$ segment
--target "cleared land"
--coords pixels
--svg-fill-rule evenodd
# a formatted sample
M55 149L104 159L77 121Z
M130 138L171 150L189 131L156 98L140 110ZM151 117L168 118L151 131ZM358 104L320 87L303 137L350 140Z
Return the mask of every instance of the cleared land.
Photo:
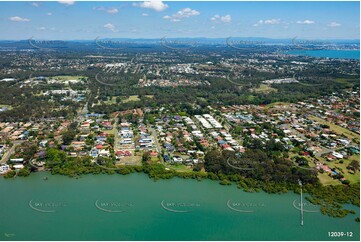
M138 95L133 95L129 96L129 97L122 100L123 104L124 103L135 101L140 101L140 99Z
M262 93L277 92L277 89L273 88L269 85L263 84L259 84L261 85L257 88L251 89L255 92L258 93Z
M65 81L74 80L79 80L83 79L85 80L88 78L84 76L55 76L50 79L61 80Z

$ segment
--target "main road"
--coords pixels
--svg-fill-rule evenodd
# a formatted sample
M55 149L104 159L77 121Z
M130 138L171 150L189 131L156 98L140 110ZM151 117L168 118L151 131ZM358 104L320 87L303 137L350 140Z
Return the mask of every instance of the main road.
M1 163L7 163L9 160L11 156L14 152L16 147L17 146L24 142L23 140L18 140L13 142L13 146L5 153L0 162Z
M155 129L150 127L150 129L149 129L152 133L153 138L156 146L157 152L160 153L161 151L161 150L158 140L157 135Z

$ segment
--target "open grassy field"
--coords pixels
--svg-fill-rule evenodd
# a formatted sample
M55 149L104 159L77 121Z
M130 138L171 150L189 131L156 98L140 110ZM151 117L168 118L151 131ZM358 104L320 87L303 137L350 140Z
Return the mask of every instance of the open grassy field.
M354 174L349 173L347 167L353 159L354 160L360 160L360 155L358 154L359 155L354 155L350 157L347 159L343 159L343 163L342 164L338 161L336 161L331 164L330 163L330 167L336 167L341 169L343 173L344 177L352 183L359 183L360 181L360 171L358 171Z
M334 179L331 177L326 173L320 174L322 173L318 173L318 177L320 181L323 185L340 185L341 183L341 182L335 179Z
M186 166L182 164L173 165L167 164L169 163L164 163L165 167L170 168L168 169L172 169L178 172L187 172L192 171L192 168Z
M255 92L258 93L262 93L277 92L277 89L273 88L269 85L263 84L259 84L261 85L257 88L251 89Z
M115 130L113 129L111 130L105 130L101 131L103 132L110 135L114 135L115 134Z
M271 103L265 106L265 108L270 109L268 108L273 108L279 106L288 106L289 104L290 103L282 102L273 102L275 103Z
M59 80L67 81L72 80L79 80L83 78L83 79L87 79L87 77L83 76L56 76L52 77L52 79Z
M135 101L139 101L141 100L138 95L132 95L128 97L124 96L120 96L121 100L122 103L125 103L134 101L137 102ZM110 105L116 104L117 102L116 100L119 96L112 96L110 100L104 101L105 104ZM151 95L146 95L147 98L152 98L155 96ZM99 100L98 104L102 103Z
M359 144L360 138L359 140L359 135L349 130L338 125L332 123L320 118L313 116L308 117L312 120L319 122L317 123L328 125L332 131L339 135L343 134L344 135L349 139L351 140L355 139Z
M359 82L359 78L336 78L335 81L342 84L358 83Z
M11 105L8 105L0 104L0 108L7 108L9 110L13 109Z
M342 159L343 163L340 163L341 160L332 161L332 162L327 161L322 157L318 157L317 159L324 164L331 168L337 168L338 171L342 171L345 178L351 182L349 183L359 183L360 181L360 171L358 171L354 174L349 173L347 167L353 159L354 160L360 160L360 155L358 154L359 155L354 155L350 157L347 159ZM323 185L338 185L342 183L338 180L331 177L326 172L324 173L318 173L318 177ZM316 165L312 160L312 158L308 156L304 156L308 161L308 165L311 167L315 167ZM290 157L291 159L296 156L298 156L299 155L292 152L290 152Z
M127 165L135 165L139 166L142 165L141 159L142 161L142 156L138 155L136 156L131 156L123 157L118 163L118 164Z
M360 160L360 156L359 154L355 154L347 159L342 159L343 163L340 163L341 160L332 161L332 162L325 161L325 159L321 157L318 158L321 162L325 164L331 168L337 168L338 171L342 171L343 176L352 183L359 183L360 181L360 171L358 171L354 174L349 173L347 167L353 159L354 160ZM320 173L319 172L318 176L322 184L326 185L330 185L341 184L341 182L330 177L329 177L327 173L322 174Z
M112 96L111 98L112 99L104 102L104 103L109 105L116 104L116 99L117 97L116 96Z
M122 100L123 103L125 103L133 101L140 101L140 99L138 95L132 95L127 98Z

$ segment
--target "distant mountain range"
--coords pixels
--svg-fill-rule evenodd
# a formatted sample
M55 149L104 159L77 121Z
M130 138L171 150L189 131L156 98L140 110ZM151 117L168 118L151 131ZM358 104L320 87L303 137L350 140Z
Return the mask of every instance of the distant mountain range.
M329 46L345 48L359 49L360 44L360 40L356 39L345 39L311 40L294 38L282 39L278 39L254 37L203 38L164 38L154 39L139 38L135 39L129 38L98 38L91 40L45 40L32 38L27 40L0 40L0 51L17 50L33 50L37 49L62 50L70 49L74 50L87 50L97 48L109 49L110 50L126 48L129 50L133 48L138 48L147 49L156 47L172 49L187 48L191 48L196 46L208 48L221 47L246 48L254 46L260 46L267 47L267 45L273 46L280 45L278 46L293 47L304 46L317 47L322 46L328 48Z
M161 38L98 38L98 41L116 41L126 43L126 42L133 43L158 43L161 41L168 42L173 41L177 41L180 43L184 43L213 44L224 44L227 40L236 43L237 41L241 42L242 41L251 43L256 42L264 44L284 44L301 43L305 44L320 43L346 44L360 44L360 39L304 39L296 37L292 38L276 39L271 38L255 37L238 37L216 38L207 38L203 37L191 38L173 38L163 37ZM96 39L80 40L55 40L37 39L33 38L32 41L53 41L76 42L82 43L87 42L94 42ZM29 38L25 40L0 40L0 43L29 42Z

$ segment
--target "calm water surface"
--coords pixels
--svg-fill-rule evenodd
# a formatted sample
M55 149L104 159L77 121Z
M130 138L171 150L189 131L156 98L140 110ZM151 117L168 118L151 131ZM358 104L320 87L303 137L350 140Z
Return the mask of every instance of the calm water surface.
M296 55L302 55L315 57L328 58L350 59L355 59L360 60L360 50L304 50L300 51L293 51L287 52L287 54Z
M143 174L122 175L88 175L78 179L73 179L63 176L54 176L44 173L37 173L25 178L19 178L7 180L0 177L0 241L17 240L289 240L359 240L359 224L353 220L359 216L359 207L351 207L357 212L342 219L320 215L317 208L305 202L304 227L300 224L299 195L291 193L281 195L261 193L246 193L233 186L220 186L218 182L207 180L202 181L177 179L153 181ZM327 235L330 231L353 232L353 237L332 238ZM43 176L48 176L50 180L43 180Z

